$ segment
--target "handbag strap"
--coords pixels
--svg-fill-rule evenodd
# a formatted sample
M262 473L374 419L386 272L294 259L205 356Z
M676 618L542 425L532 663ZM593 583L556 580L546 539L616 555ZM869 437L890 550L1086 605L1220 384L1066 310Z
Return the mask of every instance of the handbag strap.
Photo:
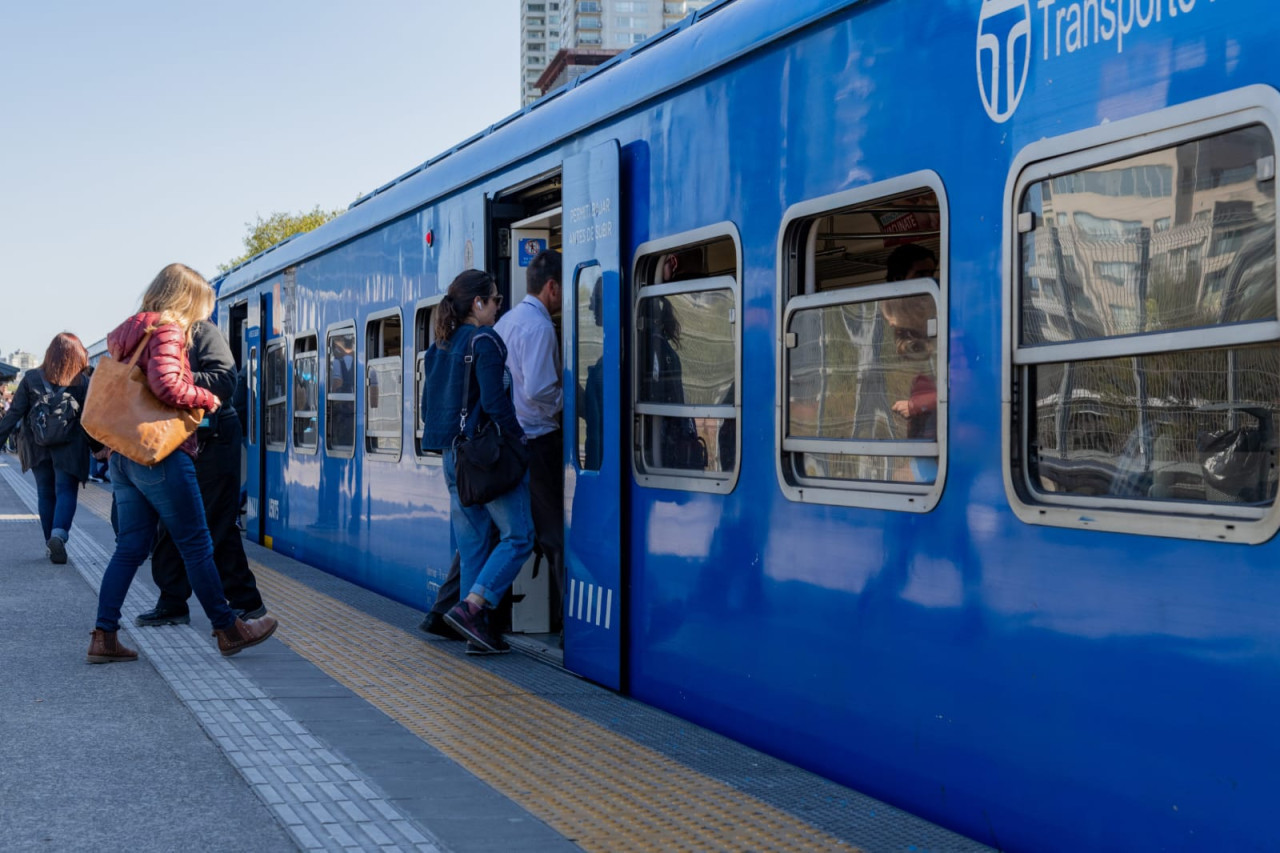
M494 337L489 333L482 331L478 331L470 338L464 360L466 367L464 375L462 402L459 425L459 436L465 436L465 428L469 412L470 386L471 378L475 368L475 356L474 352L476 340L481 337Z
M155 327L148 327L143 338L136 347L127 366L131 368L135 365L141 353L144 349L147 343L155 331Z

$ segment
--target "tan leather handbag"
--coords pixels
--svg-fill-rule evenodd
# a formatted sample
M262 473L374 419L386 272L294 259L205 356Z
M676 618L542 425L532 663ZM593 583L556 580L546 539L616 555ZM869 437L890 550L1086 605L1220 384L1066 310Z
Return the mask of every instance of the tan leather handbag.
M111 449L142 465L152 466L168 457L196 430L204 416L204 409L183 410L171 407L159 401L150 389L146 375L135 363L155 330L151 329L137 346L128 364L113 360L108 354L100 360L91 377L80 422L88 434Z

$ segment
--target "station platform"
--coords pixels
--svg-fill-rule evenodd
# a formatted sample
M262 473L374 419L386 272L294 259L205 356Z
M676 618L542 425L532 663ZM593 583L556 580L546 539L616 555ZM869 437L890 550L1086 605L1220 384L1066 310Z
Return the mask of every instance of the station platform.
M417 632L422 613L252 544L245 545L265 600L282 625L272 639L231 659L220 657L196 601L190 626L132 628L133 618L157 600L147 565L142 566L125 603L122 638L141 653L140 663L90 666L85 661L99 581L112 549L109 485L84 488L64 566L51 565L40 534L33 478L21 474L16 457L0 453L0 651L5 662L0 687L0 847L6 850L257 851L295 850L508 851L906 851L916 853L988 850L976 842L521 654L468 658L463 645Z

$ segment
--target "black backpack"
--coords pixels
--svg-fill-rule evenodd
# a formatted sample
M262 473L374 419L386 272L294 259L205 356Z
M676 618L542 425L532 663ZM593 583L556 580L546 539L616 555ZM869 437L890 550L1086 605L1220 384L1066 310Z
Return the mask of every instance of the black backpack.
M36 445L50 447L65 444L71 441L78 423L80 406L64 386L52 386L41 374L41 380L45 390L28 412L27 419Z

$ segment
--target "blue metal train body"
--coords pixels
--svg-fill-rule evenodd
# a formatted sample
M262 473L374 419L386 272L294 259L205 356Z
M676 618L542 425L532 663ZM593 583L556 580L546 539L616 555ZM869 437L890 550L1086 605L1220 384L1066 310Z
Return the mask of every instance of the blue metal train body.
M249 444L250 533L277 550L424 610L449 566L448 498L438 459L414 450L415 354L425 346L420 318L462 268L511 264L513 229L522 214L557 218L565 261L565 388L580 388L604 371L602 455L588 463L581 443L582 395L566 394L566 501L571 587L563 661L570 670L1006 849L1276 849L1280 840L1268 808L1280 788L1280 744L1273 721L1280 685L1280 600L1274 497L1242 515L1125 504L1115 493L1061 504L1056 488L1027 492L1018 414L1032 390L1017 377L1055 368L1018 349L1025 230L1044 214L1026 211L1029 175L1081 174L1073 157L1109 161L1255 120L1276 128L1280 20L1263 0L868 0L739 0L721 3L361 200L334 222L261 255L220 279L219 315L252 372ZM787 304L801 304L792 231L821 215L887 199L881 250L889 247L903 187L927 190L928 232L940 257L934 300L940 325L935 487L864 491L833 474L810 483L783 445L794 403ZM728 476L684 477L646 463L646 414L639 398L646 260L670 244L708 244L708 233L724 248L731 351L735 360L727 397L691 414L736 429ZM326 447L335 370L329 339L349 328L355 341L354 440L349 452ZM381 380L399 378L400 440L368 436L370 344L399 354ZM602 283L596 362L587 357L586 281ZM300 370L315 373L310 402L299 408ZM864 234L849 238L841 258L858 260ZM398 339L368 323L398 316ZM503 280L509 303L523 292L515 273Z

